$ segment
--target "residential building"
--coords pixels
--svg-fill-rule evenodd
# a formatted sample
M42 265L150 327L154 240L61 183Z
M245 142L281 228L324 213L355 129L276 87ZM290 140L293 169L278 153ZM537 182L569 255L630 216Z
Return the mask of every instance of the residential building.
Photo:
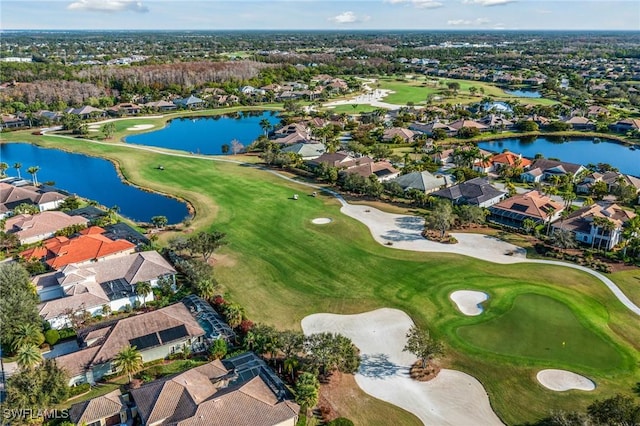
M22 186L17 186L4 182L0 182L0 219L9 215L13 209L21 204L29 204L37 206L40 212L44 211L58 209L60 204L68 197L56 191L44 191L43 189L28 185Z
M164 111L175 110L177 107L177 105L173 103L164 100L161 100L157 101L147 102L144 106L155 110Z
M319 157L308 162L311 167L318 167L322 164L326 164L328 166L344 169L368 163L375 162L372 158L366 156L360 157L355 157L343 152L337 152L335 153L324 153Z
M440 129L444 130L447 136L454 136L457 132L457 130L450 126L437 120L429 123L423 123L415 122L409 125L409 129L415 132L423 133L428 136L433 136L435 130Z
M4 231L8 233L14 233L19 239L21 244L31 244L54 236L57 231L73 226L86 226L90 221L80 216L70 216L63 212L57 211L45 211L34 215L26 214L15 215L5 220L4 227Z
M505 152L493 155L489 159L476 161L473 166L473 170L484 173L493 172L497 172L501 169L507 167L520 167L525 170L529 168L532 163L529 159L522 157L522 155L507 151Z
M393 181L397 182L406 192L411 189L415 189L428 194L443 188L453 185L454 179L451 175L441 174L434 175L427 171L420 172L413 172L399 176Z
M66 113L78 116L82 119L87 119L93 117L101 117L105 116L105 111L88 105L86 105L79 108L70 108L65 111Z
M129 420L127 403L128 401L128 395L122 395L120 390L116 389L110 393L85 401L74 404L69 408L69 419L72 423L77 425L98 426L115 426L125 423Z
M610 126L611 129L617 132L622 133L626 133L630 131L640 131L640 119L634 119L628 118L630 119L626 119L620 120Z
M619 205L606 202L600 202L582 208L572 213L565 219L553 224L553 229L560 229L572 232L575 236L576 240L585 244L609 250L618 244L622 239L623 225L637 215L631 211L623 209ZM612 229L605 229L600 222L606 220L612 224Z
M132 103L121 103L114 106L106 109L108 113L114 115L131 115L140 114L142 107L139 105Z
M635 187L637 192L640 192L640 179L633 176L621 174L620 172L608 171L604 173L594 172L587 175L577 184L576 192L585 194L590 193L594 184L601 181L607 185L608 192L612 192L618 185L629 185Z
M523 194L518 194L514 196L489 207L490 214L488 218L489 221L514 228L522 228L523 222L527 219L531 219L537 224L553 222L559 218L561 213L564 209L563 204L556 202L549 197L537 191L531 191Z
M176 425L187 426L210 425L293 426L297 423L300 407L293 401L293 397L284 384L263 361L252 352L248 352L222 361L217 360L190 370L175 376L171 376L151 382L131 391L131 396L142 424L147 426L164 425Z
M528 170L521 174L521 179L526 182L540 182L541 180L548 179L552 176L570 175L574 180L582 173L588 169L581 165L556 160L544 159L536 159Z
M298 143L286 146L281 149L281 152L290 152L301 156L302 160L306 161L315 159L319 157L326 152L326 148L323 144L313 143Z
M478 177L447 188L441 189L432 193L432 195L450 200L455 204L468 204L483 207L488 207L493 205L503 199L506 193L501 191L490 185L486 178Z
M589 118L577 116L574 116L564 121L564 123L569 124L573 129L578 130L595 130L595 123L590 120Z
M382 142L392 142L399 139L402 143L412 143L415 136L415 133L411 130L405 128L399 127L393 127L384 130L382 137Z
M473 120L460 119L451 123L449 123L449 127L453 128L458 132L463 128L475 128L482 132L484 131L488 131L489 127L485 126L485 125Z
M176 270L155 250L130 254L91 264L80 265L70 264L65 266L58 271L40 275L32 279L41 302L38 307L40 315L57 330L71 325L70 316L83 310L94 316L107 314L102 307L108 304L110 312L116 312L139 303L145 303L153 300L153 293L139 295L136 291L136 285L141 282L149 282L152 288L157 287L161 278L167 279L174 286Z
M180 107L191 109L195 109L204 107L205 101L195 96L191 95L186 98L180 98L173 101L174 104Z
M55 237L45 241L42 246L34 247L24 251L20 255L27 259L43 259L45 263L53 269L59 269L70 264L82 265L86 263L96 262L123 255L134 253L136 246L124 239L112 240L103 235L105 229L95 226L80 231L80 236L69 238L62 236Z
M346 174L357 174L363 177L367 178L372 175L375 175L379 182L387 181L393 179L399 175L400 171L396 169L387 161L377 161L375 162L367 162L347 168L343 173Z
M78 331L78 339L81 349L75 352L57 357L56 364L66 371L70 378L69 384L73 385L87 382L93 384L107 374L118 372L112 362L115 356L125 347L135 347L140 353L144 362L162 359L173 353L182 351L185 346L190 346L193 352L199 352L205 349L203 341L205 331L183 303L177 303L167 307L118 320L100 324Z

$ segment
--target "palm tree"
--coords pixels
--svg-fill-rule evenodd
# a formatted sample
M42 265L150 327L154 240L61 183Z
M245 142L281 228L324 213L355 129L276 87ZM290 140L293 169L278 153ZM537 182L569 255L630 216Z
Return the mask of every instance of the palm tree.
M607 252L611 247L609 247L611 243L612 239L612 235L613 231L617 228L614 222L610 220L605 218L605 220L602 227L603 232L602 233L602 237L604 237L606 231L607 234L608 232L609 238L609 242L608 240L606 248ZM602 241L603 238L601 238L598 249L600 250Z
M10 167L9 166L6 162L0 162L0 177L4 177L5 175L6 170Z
M25 369L30 369L34 367L39 364L42 360L42 355L39 349L36 345L30 344L21 347L17 352L16 361L20 368Z
M291 374L291 379L293 380L295 376L295 371L299 365L299 361L298 361L297 357L293 356L293 357L286 358L284 361L284 369L286 373Z
M44 338L39 328L35 324L31 323L26 323L20 324L17 327L11 342L11 349L15 352L19 351L23 347L27 346L32 345L36 346L42 344Z
M147 281L141 281L135 284L135 291L138 296L142 296L142 299L144 307L146 308L146 298L148 294L152 292L151 284Z
M22 166L23 165L19 162L15 162L17 163L14 163L13 168L16 169L18 178L21 179L21 175L20 170Z
M635 216L624 224L624 230L622 236L626 240L627 244L625 244L623 252L623 256L627 257L626 256L627 251L628 247L633 245L633 240L640 240L640 216Z
M551 207L550 206L547 212L547 230L546 235L549 235L550 228L553 216L556 210L555 208Z
M308 411L318 403L319 387L319 382L315 374L304 372L299 377L295 387L295 400L305 411L308 415Z
M233 328L237 327L242 322L244 315L244 309L239 304L235 303L231 303L224 306L224 314L226 318L228 324Z
M143 361L142 356L135 346L128 346L123 349L114 357L113 362L114 366L122 372L128 375L129 383L131 383L132 379L132 375L141 369L143 365Z
M259 123L260 127L263 129L265 136L268 136L268 133L272 126L270 122L267 118L263 118Z
M570 231L562 229L556 229L552 235L553 243L556 247L560 248L563 253L567 249L573 248L576 246L576 242L573 233Z
M32 166L27 169L27 172L32 175L33 184L34 186L38 186L37 176L37 172L40 170L39 166Z
M108 304L103 304L101 308L102 314L106 316L109 316L112 310L110 305Z
M536 224L536 223L533 219L529 218L526 219L525 218L522 224L523 228L527 234L531 233L531 231L535 228Z
M571 204L576 198L576 194L572 191L566 191L561 194L561 196L565 203L565 209L568 209Z

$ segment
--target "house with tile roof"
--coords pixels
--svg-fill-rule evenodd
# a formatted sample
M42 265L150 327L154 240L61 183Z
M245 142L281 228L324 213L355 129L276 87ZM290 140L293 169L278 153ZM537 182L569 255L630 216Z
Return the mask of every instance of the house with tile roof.
M80 231L80 235L75 237L69 238L62 236L55 237L44 241L43 246L33 247L19 254L26 259L41 259L53 269L57 270L69 264L83 265L83 264L102 261L122 255L126 255L134 252L136 247L134 243L121 239L114 241L103 235L105 229L95 226L93 226L84 230Z
M549 197L537 191L532 191L522 194L518 194L514 196L489 207L490 214L488 218L489 221L514 228L522 228L524 220L529 219L533 220L537 224L549 223L557 220L564 209L564 205L553 200Z
M68 264L58 271L36 276L32 279L41 302L38 306L39 313L43 319L49 322L54 329L61 329L71 325L70 316L82 311L86 311L93 316L105 314L103 307L108 304L111 312L117 312L138 303L145 303L153 300L153 294L139 295L136 291L136 285L141 282L149 282L152 288L158 287L160 278L168 279L174 286L176 270L156 251L147 251L120 256L100 262L82 265Z
M101 109L96 108L89 105L86 105L79 108L70 108L65 111L66 113L78 116L82 119L87 119L91 117L100 117L105 116L105 111Z
M87 226L90 221L80 216L70 216L63 212L57 211L45 211L34 215L28 214L22 214L10 217L4 222L4 231L8 233L14 233L19 239L21 244L31 244L54 236L56 232L68 227L75 226Z
M614 203L600 202L579 209L572 213L562 221L553 224L553 230L560 229L572 232L578 242L589 245L602 248L609 250L616 246L622 239L622 234L625 223L634 218L636 214L630 210L626 210ZM596 218L606 219L613 224L613 229L607 230L598 225Z
M564 123L569 124L572 129L579 130L595 130L595 123L586 117L574 116L564 120Z
M217 360L174 376L166 377L144 385L131 391L131 396L142 424L147 426L164 425L178 425L182 426L213 425L294 426L298 419L300 407L293 401L293 397L284 384L263 361L252 352L248 352L222 361Z
M381 182L387 181L393 179L399 175L400 171L394 168L390 162L386 161L378 161L374 162L368 162L350 167L343 171L342 174L357 174L363 177L367 178L372 175L374 175Z
M326 152L319 157L307 162L311 167L318 167L322 164L332 167L336 167L342 169L346 169L368 163L374 162L374 160L368 156L358 157L351 156L350 154L344 152L328 153Z
M162 111L175 110L177 107L177 105L173 103L164 100L160 100L158 101L153 101L145 103L144 106L155 110Z
M635 119L629 118L620 120L613 124L609 126L612 130L621 133L625 133L631 131L640 131L640 119Z
M127 411L127 404L128 396L122 395L120 390L116 389L110 393L85 401L74 404L69 408L69 420L74 424L80 425L105 426L119 425L126 422L129 418Z
M68 197L56 191L44 191L43 189L28 185L21 186L17 186L4 182L0 182L0 219L10 215L13 209L21 204L29 204L37 206L40 212L44 211L57 209L60 204Z
M468 204L483 207L488 207L494 205L504 198L506 193L493 187L486 178L478 177L447 188L441 189L432 193L433 196L448 199L455 204Z
M383 142L390 142L394 141L398 139L403 143L410 143L414 141L415 133L411 130L406 128L400 127L393 127L385 129L383 132L382 139Z
M605 183L609 192L611 192L620 185L629 185L635 188L636 192L640 192L640 178L613 171L608 171L604 173L594 172L587 175L576 185L576 192L586 194L590 193L592 188L596 183L601 181Z
M186 98L180 98L173 101L174 104L180 107L191 109L201 108L205 106L205 101L195 96L191 95Z
M541 158L534 161L528 170L524 172L520 175L521 180L525 182L539 182L553 176L570 175L574 180L582 173L587 170L584 166L572 163L555 160Z
M315 159L319 157L326 152L325 144L313 143L296 143L291 145L286 146L281 149L281 152L289 152L300 155L303 161Z
M457 129L455 129L446 124L439 121L440 120L436 120L429 123L425 123L415 122L409 125L409 129L415 132L424 134L428 136L433 136L435 130L440 129L444 130L447 136L453 136L457 133Z
M531 165L532 161L526 158L522 157L522 155L507 151L502 153L492 155L489 159L476 161L473 166L473 170L485 173L492 172L497 172L506 167L520 167L526 171Z
M183 303L177 303L160 309L135 315L122 319L99 324L79 331L78 339L81 350L55 358L57 365L68 373L70 378L69 385L73 385L86 382L92 384L107 374L116 373L118 368L111 361L123 348L135 346L142 356L143 362L163 359L173 353L182 351L185 345L190 346L193 352L200 352L205 349L204 342L205 331Z
M453 185L454 179L452 175L440 174L434 175L427 171L420 172L413 172L399 176L393 180L397 183L406 191L414 189L428 194L433 192Z

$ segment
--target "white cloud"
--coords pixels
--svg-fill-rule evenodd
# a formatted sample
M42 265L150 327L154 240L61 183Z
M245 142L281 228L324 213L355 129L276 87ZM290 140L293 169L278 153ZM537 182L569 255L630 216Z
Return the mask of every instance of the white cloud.
M371 18L368 16L363 16L359 17L355 15L352 11L347 11L340 14L330 18L328 20L338 24L345 24L368 21Z
M417 8L426 9L439 8L443 6L443 3L439 2L435 0L384 0L384 2L392 4L406 4L415 6Z
M470 4L479 5L485 7L496 6L503 5L515 2L517 0L463 0L462 3L465 4Z
M133 11L143 13L149 11L148 7L143 4L142 1L132 0L76 0L68 5L66 9L73 10L84 11L107 12Z
M447 25L454 26L472 26L485 25L491 22L490 21L490 20L486 18L478 18L474 20L461 19L451 20L447 20Z

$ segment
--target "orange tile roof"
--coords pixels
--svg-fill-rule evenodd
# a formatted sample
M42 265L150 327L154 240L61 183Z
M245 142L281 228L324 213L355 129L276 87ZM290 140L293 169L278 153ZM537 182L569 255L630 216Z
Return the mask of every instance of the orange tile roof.
M68 239L64 237L57 237L44 241L44 247L36 247L22 252L21 255L27 258L45 258L48 265L54 269L59 269L71 263L79 263L99 259L113 254L122 253L131 253L135 250L135 245L126 240L120 239L114 241L97 232L105 230L98 227L92 227L82 231L82 235L72 239Z

